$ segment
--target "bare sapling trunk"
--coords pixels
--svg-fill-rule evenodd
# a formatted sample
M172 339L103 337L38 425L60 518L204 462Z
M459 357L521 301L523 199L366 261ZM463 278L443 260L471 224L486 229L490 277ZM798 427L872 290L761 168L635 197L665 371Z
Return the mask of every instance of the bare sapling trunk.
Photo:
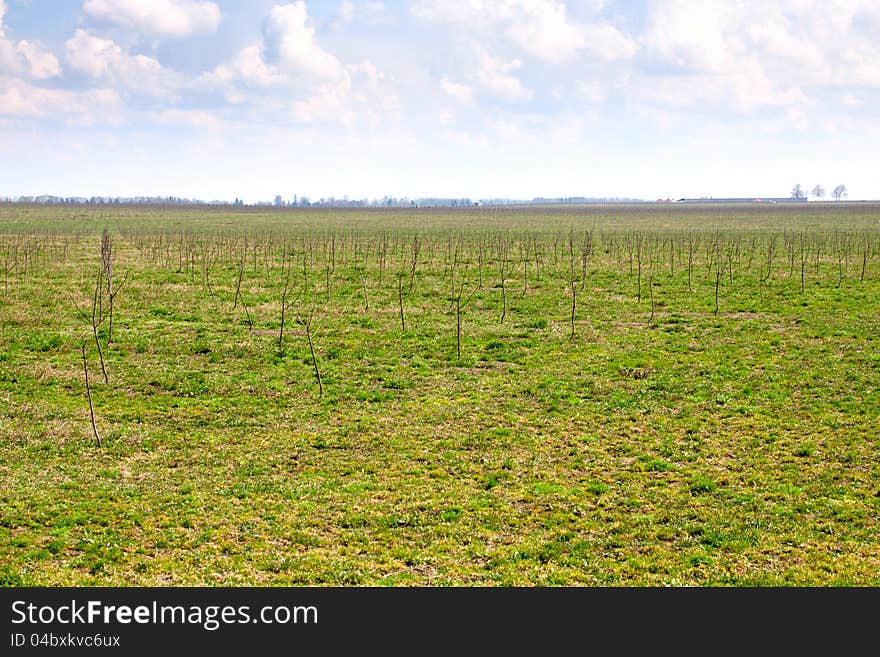
M245 313L249 328L249 330L253 330L253 322L241 291L242 282L247 259L247 242L245 241L244 247L238 265L238 272L236 282L236 286L233 303L233 310L235 310L240 302Z
M362 274L361 277L362 289L364 300L364 311L366 314L369 310L369 300L367 284L366 280L366 276Z
M103 270L99 271L93 298L91 320L92 331L94 339L99 356L102 372L105 384L109 384L103 353L99 337L99 328L104 319L101 310L101 299L102 297L101 286L103 274Z
M633 240L628 237L626 240L626 245L628 252L629 276L632 276L633 272L633 267L634 259L633 255L634 251L633 246Z
M403 274L399 274L397 277L398 281L398 290L399 312L401 323L401 331L404 332L406 331L405 317L404 313L403 300L404 293L403 290Z
M128 272L113 288L112 293L108 295L109 303L109 317L107 345L110 345L112 341L113 331L113 321L114 315L115 299L118 294L127 280L128 276Z
M112 240L107 229L105 227L102 232L101 241L101 256L107 290L108 302L108 335L106 343L108 346L112 343L113 331L114 304L116 296L124 283L125 279L118 285L115 284L113 274L113 261Z
M388 240L387 233L383 233L381 250L380 250L378 263L379 269L378 287L381 289L382 285L384 272L385 268L388 245Z
M585 290L586 285L589 260L592 251L593 233L591 229L590 231L586 233L582 249L582 268L581 291Z
M241 287L243 279L243 275L245 266L245 254L243 254L238 266L238 274L236 280L236 285L233 303L233 311L237 308L238 303L241 299Z
M214 292L210 282L210 272L213 265L213 257L214 259L213 247L206 241L202 249L202 267L203 283L205 288L212 297L214 296Z
M4 297L8 297L8 287L9 265L9 255L7 250L4 259Z
M507 257L506 244L503 244L501 248L500 263L499 267L500 269L500 282L502 301L502 312L500 320L500 323L503 324L506 316L507 310L506 283L506 265Z
M461 361L462 311L473 297L477 290L475 285L466 296L464 293L466 282L466 276L462 275L457 289L453 288L454 305L456 317L456 348L457 360Z
M245 312L247 323L248 321L249 330L253 330L253 322L247 306L242 297L241 302L242 307Z
M286 297L287 293L287 289L286 286L282 293L280 319L280 324L278 342L278 350L279 354L283 354L283 341L285 322L285 314L288 306Z
M479 241L478 249L478 289L482 290L483 282L483 238L481 237Z
M309 273L308 264L309 260L308 260L310 244L308 244L304 238L303 241L303 255L302 264L303 282L303 286L308 286L308 271Z
M771 275L775 249L775 236L772 236L768 245L767 262L767 272L764 276L763 280L768 281Z
M802 233L800 236L800 283L801 293L803 294L805 290L805 281L806 253L804 241L804 236Z
M283 346L283 340L286 316L286 312L294 302L288 302L290 283L290 274L291 266L286 261L286 248L282 252L282 271L283 283L281 299L279 336L278 341L278 353L283 355L284 351Z
M466 303L466 299L463 300L463 293L465 284L464 280L462 280L454 297L454 301L456 317L456 348L457 360L461 361L461 340L462 318L462 311L463 303Z
M83 363L85 384L90 413L91 424L94 436L98 447L102 447L102 443L97 427L89 379L86 352L86 345L85 341L81 345L81 350Z
M637 301L641 303L641 290L642 268L642 240L640 236L637 240L636 250L637 266Z
M692 274L694 259L694 249L693 236L689 234L688 249L688 291L692 293Z
M570 320L570 339L574 340L575 336L576 304L577 296L575 276L575 258L573 244L574 240L572 231L569 234L569 285L572 297Z
M420 248L420 243L417 235L413 239L409 286L408 293L412 293L417 266Z
M653 275L649 277L650 303L651 301L651 312L650 316L649 323L652 323L654 319L655 309L654 299L653 284Z
M732 286L733 282L733 262L734 254L732 249L728 249L727 254L727 261L729 277L729 282Z
M319 389L319 397L322 398L324 393L322 380L314 346L311 327L315 312L315 306L313 304L307 318L303 323L305 328L306 335L311 357L314 372Z
M456 315L456 334L457 356L457 360L461 361L461 290L455 299Z
M330 279L331 269L330 265L325 265L325 284L326 300L329 304L331 293L331 288Z
M537 238L533 238L533 253L535 260L535 269L536 281L541 282L541 252L538 245Z

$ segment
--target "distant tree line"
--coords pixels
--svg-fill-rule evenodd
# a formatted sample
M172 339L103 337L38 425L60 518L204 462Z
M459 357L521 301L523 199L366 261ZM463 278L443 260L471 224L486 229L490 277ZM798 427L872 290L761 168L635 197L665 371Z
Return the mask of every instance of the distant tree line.
M172 196L137 196L133 197L81 196L69 196L42 195L34 196L0 197L0 203L13 203L55 205L168 205L183 206L190 205L252 207L281 207L290 208L313 207L352 208L407 208L470 207L482 205L524 205L610 203L642 203L642 199L623 197L536 197L530 200L506 198L491 198L476 200L468 198L425 197L417 198L384 196L372 199L356 199L329 197L312 200L308 197L295 195L287 201L279 194L270 201L245 202L237 197L233 200L206 200Z
M96 196L85 197L75 196L65 197L49 195L31 196L22 195L15 197L0 197L0 202L11 203L24 203L54 205L75 205L79 204L118 205L225 205L235 204L228 201L215 200L211 202L198 199L171 196L165 197L149 197L145 196L129 197L118 197Z
M207 201L199 199L170 196L166 197L150 197L146 196L128 197L112 197L98 196L84 197L76 196L66 197L50 195L30 196L23 195L15 197L0 197L0 203L11 203L57 205L201 205L264 207L330 207L347 208L390 207L467 207L481 204L468 198L425 198L411 199L407 197L399 198L388 196L376 199L354 199L329 197L313 200L305 196L295 196L287 202L279 194L271 201L246 202L236 197L233 201L225 200L217 200Z
M835 187L831 192L831 196L836 202L849 195L845 185L841 184ZM801 200L807 198L807 194L800 184L796 184L791 191L791 198ZM824 187L820 184L816 184L811 191L812 196L818 200L825 197L826 192Z
M390 207L402 208L413 207L462 207L473 206L480 203L467 198L422 198L412 199L408 197L397 197L385 196L373 199L350 199L346 196L342 198L330 197L323 197L317 200L311 200L307 197L294 196L291 200L285 201L281 195L277 195L272 203L276 207L324 207L347 208L367 208Z

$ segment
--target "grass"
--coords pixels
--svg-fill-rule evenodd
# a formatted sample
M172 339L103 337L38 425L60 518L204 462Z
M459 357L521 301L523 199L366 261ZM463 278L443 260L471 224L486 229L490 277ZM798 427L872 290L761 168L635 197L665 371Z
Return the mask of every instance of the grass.
M811 585L880 583L878 419L880 363L880 207L812 203L807 207L608 207L396 212L285 211L0 206L0 259L6 282L0 312L0 585L22 585ZM105 444L98 449L91 434L79 348L92 330L74 308L89 306L99 265L100 232L106 225L114 239L116 273L129 276L114 308L114 341L104 349L110 384L103 383L93 341L87 344L96 417ZM319 396L306 336L294 313L286 319L284 349L279 351L282 247L287 249L297 314L315 307L313 335L325 392ZM652 322L645 292L640 304L629 258L636 235L644 237L643 287L652 275L656 307ZM462 357L457 359L451 267L471 295L462 312ZM403 300L407 329L401 331L396 273L409 280L413 238L420 239L418 266ZM497 259L504 243L508 252L507 313L503 323ZM233 302L240 254L247 253L241 291L254 325ZM569 339L571 270L578 286L575 338ZM594 242L584 282L578 248L590 229ZM725 270L715 317L715 272L720 252ZM810 257L801 291L800 234ZM697 242L688 289L687 240ZM862 244L870 250L866 275L860 276ZM568 235L574 235L575 267L568 261ZM769 277L766 265L771 242L776 254ZM325 285L334 248L329 299ZM479 288L480 245L485 261Z

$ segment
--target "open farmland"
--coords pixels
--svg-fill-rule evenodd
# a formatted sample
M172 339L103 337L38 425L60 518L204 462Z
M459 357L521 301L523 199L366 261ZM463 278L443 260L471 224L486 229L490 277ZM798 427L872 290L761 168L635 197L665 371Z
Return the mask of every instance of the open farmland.
M365 210L0 206L0 579L6 585L862 585L880 582L880 205L814 203L797 205L516 207L451 210Z

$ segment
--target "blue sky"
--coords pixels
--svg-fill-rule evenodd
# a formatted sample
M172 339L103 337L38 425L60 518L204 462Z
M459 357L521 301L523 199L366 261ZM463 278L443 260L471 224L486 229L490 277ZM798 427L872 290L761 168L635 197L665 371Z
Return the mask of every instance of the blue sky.
M253 0L0 0L0 195L168 195L253 201L297 195L312 197L450 196L454 197L625 196L649 199L688 196L787 196L796 182L808 189L846 184L851 199L880 199L880 3L876 0L661 1L567 0L349 0L280 2Z

